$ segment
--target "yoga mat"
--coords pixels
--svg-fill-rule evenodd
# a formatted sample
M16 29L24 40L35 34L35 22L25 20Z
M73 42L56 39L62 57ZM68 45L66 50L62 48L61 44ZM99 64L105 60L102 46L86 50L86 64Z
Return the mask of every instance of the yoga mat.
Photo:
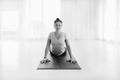
M63 54L63 55L58 57L54 56L50 53L51 54L48 54L47 58L51 61L45 64L43 64L39 63L39 65L37 69L38 70L52 69L57 69L55 70L60 69L69 69L73 70L76 69L81 70L81 69L78 63L73 64L69 62L67 62L65 61L69 59L69 57L68 53ZM75 58L74 57L74 59L75 59Z

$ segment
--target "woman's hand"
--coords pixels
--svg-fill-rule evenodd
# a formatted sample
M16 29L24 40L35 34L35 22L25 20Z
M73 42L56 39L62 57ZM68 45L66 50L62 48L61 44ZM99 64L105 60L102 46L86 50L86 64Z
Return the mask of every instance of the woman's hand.
M50 62L50 60L46 58L45 58L39 62L42 64L45 64L49 62Z
M69 62L73 64L77 63L77 61L75 59L71 58L68 60L65 61L68 62Z

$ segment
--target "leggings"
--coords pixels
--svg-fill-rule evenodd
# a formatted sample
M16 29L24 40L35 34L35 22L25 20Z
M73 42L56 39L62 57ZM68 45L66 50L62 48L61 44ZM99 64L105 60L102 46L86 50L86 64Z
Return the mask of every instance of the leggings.
M52 52L50 51L51 56L58 58L56 57L62 57L66 55L66 49L65 52L60 55L56 55Z

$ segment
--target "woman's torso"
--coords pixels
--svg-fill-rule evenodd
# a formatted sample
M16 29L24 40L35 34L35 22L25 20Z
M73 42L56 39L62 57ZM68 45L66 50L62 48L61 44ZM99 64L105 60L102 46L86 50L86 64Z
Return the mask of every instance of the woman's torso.
M51 49L52 53L56 55L60 55L65 52L66 45L65 42L66 37L65 33L63 33L62 31L60 35L57 35L53 32L50 33L51 45ZM59 37L58 38L58 36L59 36Z

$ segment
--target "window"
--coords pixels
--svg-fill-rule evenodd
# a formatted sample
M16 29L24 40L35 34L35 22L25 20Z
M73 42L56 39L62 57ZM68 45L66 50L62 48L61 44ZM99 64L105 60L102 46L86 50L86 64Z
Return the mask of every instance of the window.
M17 11L2 11L1 14L1 32L4 33L9 33L10 34L18 31L18 24L19 26L18 21L18 16L19 16Z

